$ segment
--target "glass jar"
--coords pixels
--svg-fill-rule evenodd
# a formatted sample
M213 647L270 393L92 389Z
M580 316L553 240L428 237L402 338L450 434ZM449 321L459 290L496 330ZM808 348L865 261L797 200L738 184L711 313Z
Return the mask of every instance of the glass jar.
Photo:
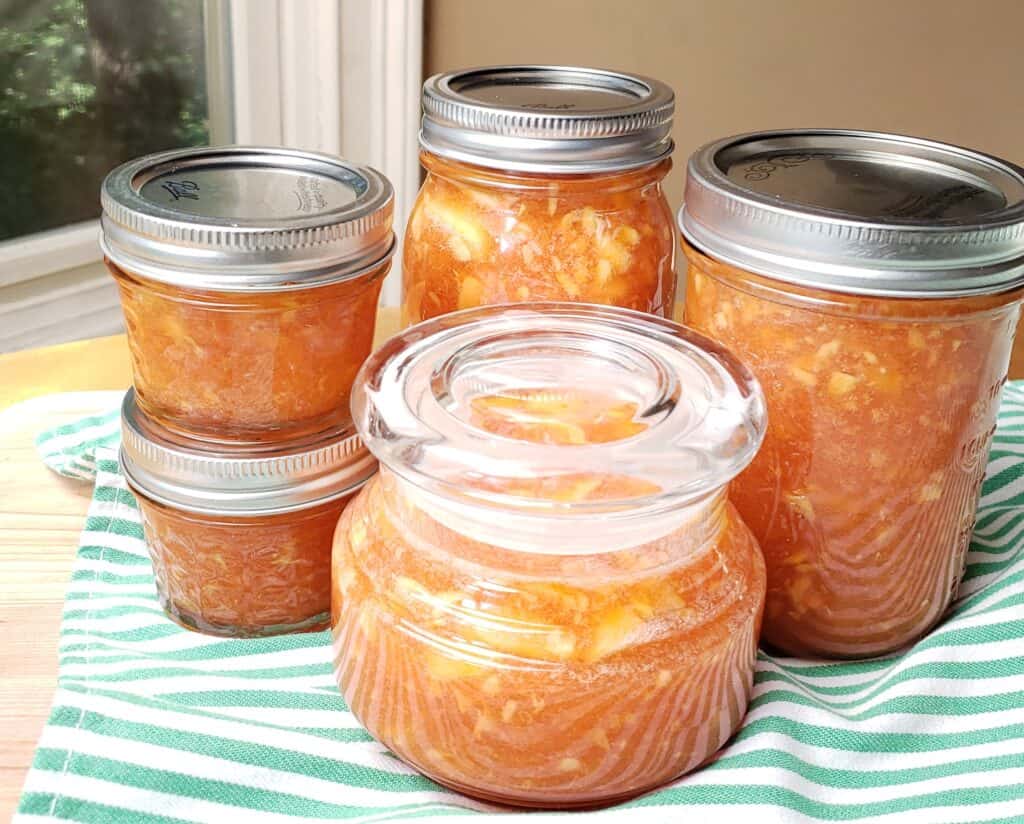
M184 435L222 441L301 437L350 423L349 394L357 370L372 348L378 297L395 246L391 223L393 196L389 182L375 171L325 156L289 150L224 147L165 152L127 163L112 172L103 183L102 247L120 291L139 406L161 424Z
M185 444L141 411L134 391L128 391L122 409L121 466L138 503L146 542L150 551L159 600L171 619L188 628L217 636L250 637L320 629L327 626L331 596L329 578L332 535L341 512L375 470L377 464L351 429L284 447L226 447L213 451L205 444Z
M725 349L675 324L626 310L563 303L470 310L423 323L386 343L365 365L352 398L355 422L383 468L344 512L334 538L332 617L336 674L347 703L371 734L404 760L440 783L475 796L520 806L569 807L606 803L639 793L694 768L710 758L740 724L750 695L765 582L758 546L726 497L727 483L752 458L764 430L762 396L754 379Z
M455 72L432 77L424 84L421 163L428 172L406 228L403 267L403 322L409 324L457 310L488 304L556 300L616 305L665 316L672 314L676 288L674 222L660 184L671 167L673 92L654 79L588 69L534 66L508 66Z
M731 487L730 497L761 542L769 573L763 640L790 654L857 658L890 652L919 638L941 618L961 580L1021 303L1024 278L1024 172L1001 161L956 147L892 135L830 131L764 133L731 138L703 148L691 159L685 206L680 214L687 264L686 322L723 342L751 367L766 390L770 424L761 453Z

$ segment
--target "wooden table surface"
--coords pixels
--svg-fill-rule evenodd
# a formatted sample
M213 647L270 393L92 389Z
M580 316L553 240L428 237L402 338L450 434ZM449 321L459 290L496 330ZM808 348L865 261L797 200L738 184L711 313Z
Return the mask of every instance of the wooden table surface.
M45 468L36 455L32 442L37 432L115 406L120 392L130 384L130 370L125 337L121 335L0 356L0 821L8 820L16 807L24 777L49 710L57 669L57 640L62 604L91 490L88 484L58 477ZM399 324L396 310L384 309L378 321L377 342L393 334ZM1014 378L1024 377L1024 337L1016 344L1010 374ZM77 392L58 400L41 397L57 392Z

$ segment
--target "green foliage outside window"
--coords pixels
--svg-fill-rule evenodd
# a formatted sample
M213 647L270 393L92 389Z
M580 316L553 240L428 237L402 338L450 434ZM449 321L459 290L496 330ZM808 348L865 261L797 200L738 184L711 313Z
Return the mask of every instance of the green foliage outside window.
M208 142L202 0L0 0L0 240L93 218L99 214L98 189L104 174L122 161L153 151Z

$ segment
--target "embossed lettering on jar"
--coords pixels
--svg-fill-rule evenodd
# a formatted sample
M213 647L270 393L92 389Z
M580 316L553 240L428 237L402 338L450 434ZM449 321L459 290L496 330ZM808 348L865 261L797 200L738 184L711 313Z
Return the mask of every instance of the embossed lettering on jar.
M687 261L686 321L722 341L748 363L766 390L770 423L762 452L732 486L731 497L762 543L769 572L764 639L789 653L849 657L883 654L917 639L938 621L959 588L1002 386L1007 372L1024 283L1024 171L1000 160L956 147L892 135L826 131L757 134L724 140L701 149L690 161L686 203L680 215Z
M676 286L672 216L660 184L670 168L673 93L664 84L652 79L597 70L532 66L509 66L456 72L432 77L424 84L421 162L428 173L407 225L403 267L403 319L406 324L478 305L545 300L565 300L616 305L666 316L672 312Z
M139 405L162 424L183 434L214 440L252 440L299 437L349 423L349 393L356 373L372 346L378 297L394 246L391 218L393 199L390 183L375 171L330 157L291 150L225 147L171 151L132 161L113 171L103 183L102 247L120 291Z
M726 498L726 485L756 452L764 425L761 390L726 350L670 322L618 309L550 304L479 309L426 322L389 342L367 362L354 394L354 416L383 469L344 512L334 540L332 616L336 673L347 704L370 732L398 756L441 783L472 795L512 804L561 808L604 803L634 795L695 768L712 756L740 724L751 688L765 581L757 544Z
M261 636L325 628L328 620L330 600L329 576L332 535L338 519L348 502L375 470L376 463L350 429L281 446L221 446L215 449L196 441L186 445L141 411L133 390L123 403L121 465L139 506L145 539L150 552L159 600L170 617L185 627L210 634L239 637Z

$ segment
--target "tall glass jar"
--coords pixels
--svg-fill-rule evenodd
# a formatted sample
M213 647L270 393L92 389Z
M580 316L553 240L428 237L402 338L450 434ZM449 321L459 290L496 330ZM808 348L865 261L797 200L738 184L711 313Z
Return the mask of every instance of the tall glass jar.
M353 396L356 424L383 467L345 512L334 537L332 616L336 673L347 703L367 729L398 756L437 781L469 794L505 803L549 807L593 805L631 796L691 770L710 758L740 724L750 694L765 583L763 563L755 541L726 497L727 482L753 457L765 429L762 396L750 374L722 347L670 322L620 309L539 304L471 310L421 324L391 340L368 360Z
M672 315L676 286L673 220L661 184L670 167L673 92L654 79L590 69L535 66L507 66L454 72L430 78L424 85L421 163L428 172L406 229L403 269L403 320L407 324L478 305L545 300L557 300L616 305L664 316Z
M169 617L187 628L220 636L249 637L322 629L327 625L330 605L330 559L333 532L341 512L376 469L376 463L351 428L287 444L209 446L201 442L184 443L140 409L135 392L129 390L122 407L121 466L139 505L144 535L152 560L158 597Z
M111 172L103 184L102 248L120 291L139 406L161 423L184 436L223 441L268 440L301 437L349 423L349 393L357 371L372 347L378 297L395 246L391 220L393 196L389 182L375 171L323 155L282 149L219 147L166 152L132 161Z
M769 572L764 639L789 654L858 657L887 653L919 638L938 621L956 593L964 567L1002 385L1005 381L1024 283L1024 171L996 159L952 146L892 135L830 131L759 133L720 141L699 151L691 160L685 205L680 215L687 263L686 319L691 325L722 341L748 363L766 389L770 420L764 448L732 487L730 496L761 542Z

